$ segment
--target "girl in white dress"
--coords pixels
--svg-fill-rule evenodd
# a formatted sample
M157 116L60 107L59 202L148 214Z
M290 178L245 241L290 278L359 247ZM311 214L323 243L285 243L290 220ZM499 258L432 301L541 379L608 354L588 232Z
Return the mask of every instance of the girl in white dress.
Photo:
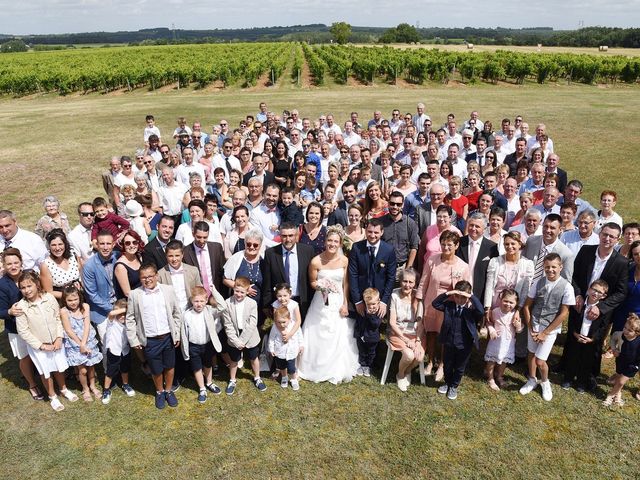
M355 375L358 368L358 351L354 334L354 320L348 317L348 303L347 299L348 285L347 275L348 259L342 252L343 231L340 225L328 227L325 243L325 251L312 259L309 268L311 287L316 290L302 328L304 339L304 348L298 364L299 377L314 382L328 381L335 384L350 381Z
M490 311L487 324L489 339L484 359L487 363L486 372L490 388L497 391L504 386L503 376L507 364L512 364L515 359L515 353L516 333L521 331L523 327L518 313L518 293L512 289L504 289L500 295L500 306Z
M44 386L47 391L52 408L57 411L64 410L63 406L56 394L51 376L53 374L62 395L71 402L77 401L78 397L66 388L64 373L68 366L63 343L64 332L60 316L58 302L51 294L44 292L38 275L32 271L22 272L18 280L18 286L24 298L17 303L22 313L16 317L17 331L27 344L27 350L40 375Z

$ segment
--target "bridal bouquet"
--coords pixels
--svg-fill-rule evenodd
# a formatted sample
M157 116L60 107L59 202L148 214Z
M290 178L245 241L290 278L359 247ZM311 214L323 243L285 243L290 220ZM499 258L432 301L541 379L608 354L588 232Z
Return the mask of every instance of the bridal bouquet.
M325 306L329 306L328 298L330 293L339 293L338 286L334 282L326 278L322 278L317 281L317 288L322 294L324 301Z

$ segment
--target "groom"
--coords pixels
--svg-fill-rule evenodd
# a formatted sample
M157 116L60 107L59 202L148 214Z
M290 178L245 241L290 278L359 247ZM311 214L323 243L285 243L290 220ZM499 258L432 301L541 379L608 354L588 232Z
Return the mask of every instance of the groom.
M394 248L389 244L381 240L383 232L383 222L379 219L375 218L368 221L366 229L366 239L354 244L349 256L348 274L350 298L355 307L357 313L356 324L362 324L365 319L365 306L362 296L365 289L374 288L378 290L380 297L380 302L377 314L383 319L386 315L392 292L394 286L397 264Z

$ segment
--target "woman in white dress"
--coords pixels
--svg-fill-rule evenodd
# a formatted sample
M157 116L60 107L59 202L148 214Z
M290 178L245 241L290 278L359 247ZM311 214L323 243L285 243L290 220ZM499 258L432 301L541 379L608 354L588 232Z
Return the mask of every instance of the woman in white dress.
M354 332L354 320L348 317L347 294L348 290L347 275L348 259L342 252L343 231L340 225L328 227L325 245L325 251L312 259L309 268L311 285L316 291L302 327L304 338L304 347L298 365L300 378L315 382L329 381L334 384L350 381L355 375L358 368L358 352ZM321 288L331 282L333 285L329 292L322 293Z

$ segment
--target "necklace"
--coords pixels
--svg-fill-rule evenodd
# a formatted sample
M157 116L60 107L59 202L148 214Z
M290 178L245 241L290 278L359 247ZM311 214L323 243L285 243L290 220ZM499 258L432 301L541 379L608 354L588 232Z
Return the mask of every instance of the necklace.
M259 262L256 262L252 263L248 261L245 256L244 261L246 262L247 266L248 272L247 276L248 278L252 284L256 284L258 281L260 272L259 269Z

